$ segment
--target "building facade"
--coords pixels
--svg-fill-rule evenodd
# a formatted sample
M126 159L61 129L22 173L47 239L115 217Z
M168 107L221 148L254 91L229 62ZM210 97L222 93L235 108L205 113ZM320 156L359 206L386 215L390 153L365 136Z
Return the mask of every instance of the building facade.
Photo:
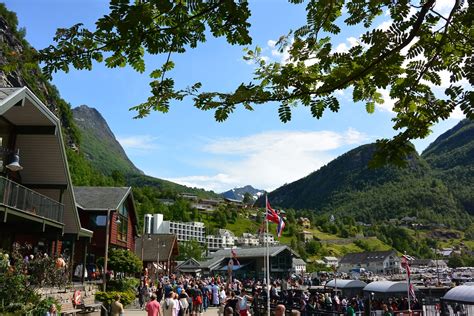
M207 249L211 251L215 251L215 250L227 248L231 248L235 246L236 238L234 234L230 231L225 229L219 229L217 234L215 235L210 235L206 236L207 245Z
M94 263L98 257L104 257L106 246L106 234L108 230L109 248L119 248L134 251L135 247L135 239L138 235L138 224L133 196L131 187L74 187L77 205L82 225L95 232L94 233L87 254L87 263Z
M248 233L243 233L242 236L237 238L237 244L240 246L244 247L255 246L259 246L260 242L258 237L256 235Z
M27 88L0 88L0 249L11 250L15 244L20 245L28 244L33 252L47 253L51 256L63 256L71 265L76 250L80 249L92 238L93 232L81 226L76 206L66 154L60 121L53 112Z
M363 268L367 271L380 274L399 273L400 271L400 259L397 254L393 249L389 251L363 252L361 253L350 253L345 255L339 262L339 267L338 271L343 272L349 273L351 270Z
M205 228L204 223L200 222L183 222L165 221L162 214L146 214L144 221L144 232L147 234L175 234L178 241L188 241L195 240L203 244L207 243L205 236Z

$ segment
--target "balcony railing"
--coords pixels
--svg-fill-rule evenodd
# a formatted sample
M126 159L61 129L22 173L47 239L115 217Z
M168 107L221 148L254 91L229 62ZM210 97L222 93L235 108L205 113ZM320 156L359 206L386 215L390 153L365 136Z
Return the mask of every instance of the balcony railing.
M0 204L50 219L58 222L63 223L63 219L64 205L50 198L3 177L0 177Z

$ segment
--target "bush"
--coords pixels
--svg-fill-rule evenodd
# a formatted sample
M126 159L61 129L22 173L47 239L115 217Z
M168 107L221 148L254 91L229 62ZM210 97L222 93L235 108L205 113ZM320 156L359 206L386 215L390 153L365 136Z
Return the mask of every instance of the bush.
M35 308L31 311L33 315L46 315L46 314L49 310L52 304L55 304L57 308L58 314L60 314L61 308L61 306L59 302L55 299L50 297L47 298L42 300L35 306Z
M57 268L54 259L39 254L34 257L26 259L25 254L31 253L31 248L29 245L21 246L14 243L14 251L10 254L0 251L0 315L11 313L18 315L32 314L37 315L42 315L45 313L36 312L37 308L45 306L48 308L53 301L48 299L42 300L36 289L43 286L54 286L61 287L65 285L67 280L67 270L63 268Z
M101 302L106 306L110 306L113 301L116 294L120 295L120 302L125 306L126 306L132 303L135 299L135 292L127 291L123 292L115 291L110 291L108 292L97 292L95 295L95 299Z
M130 292L134 292L138 286L140 282L139 279L135 278L122 278L124 279L109 280L107 283L107 291Z

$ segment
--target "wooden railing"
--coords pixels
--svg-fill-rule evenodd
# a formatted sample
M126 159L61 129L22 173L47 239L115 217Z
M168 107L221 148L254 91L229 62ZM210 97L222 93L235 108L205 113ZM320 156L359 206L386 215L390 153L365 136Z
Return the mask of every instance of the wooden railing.
M4 177L0 177L0 204L23 211L28 212L43 217L62 223L63 221L64 205L48 197L8 179Z

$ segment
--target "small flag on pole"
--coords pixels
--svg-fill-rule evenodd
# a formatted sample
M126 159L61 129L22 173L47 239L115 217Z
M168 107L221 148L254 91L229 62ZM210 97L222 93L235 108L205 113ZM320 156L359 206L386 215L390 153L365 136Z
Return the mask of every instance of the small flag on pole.
M406 270L408 278L410 278L411 274L410 268L409 261L410 260L408 256L404 255L403 255L401 259L401 266Z
M282 216L279 215L278 212L271 208L270 204L267 199L266 212L266 219L271 222L277 224L277 236L280 238L285 227L285 223Z
M237 254L235 250L233 249L231 249L232 260L236 262L236 265L240 266L240 263L237 257Z

